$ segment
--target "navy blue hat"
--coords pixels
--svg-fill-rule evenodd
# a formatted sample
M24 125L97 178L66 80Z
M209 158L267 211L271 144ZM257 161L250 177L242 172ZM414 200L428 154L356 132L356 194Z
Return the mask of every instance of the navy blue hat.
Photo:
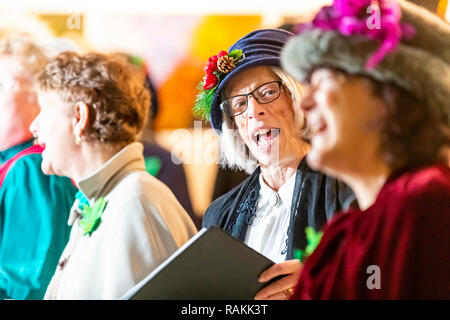
M284 46L288 40L293 34L287 31L279 29L263 29L254 31L243 37L230 47L228 52L235 50L242 50L244 57L232 71L225 75L225 77L221 80L213 97L210 112L210 121L213 128L220 134L222 122L222 112L220 109L220 102L221 91L233 76L240 72L255 66L281 66L280 54Z

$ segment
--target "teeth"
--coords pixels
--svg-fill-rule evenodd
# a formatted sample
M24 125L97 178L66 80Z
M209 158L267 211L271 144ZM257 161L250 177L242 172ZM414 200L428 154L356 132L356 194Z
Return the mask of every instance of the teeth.
M262 130L257 130L254 135L257 136L264 134L266 134L270 132L272 130L268 129L260 129Z
M269 144L272 140L278 136L279 130L280 129L263 129L257 130L254 134L255 140L258 145L260 145L260 146ZM271 137L270 139L261 139L262 136L263 138L266 134L268 136L270 133Z

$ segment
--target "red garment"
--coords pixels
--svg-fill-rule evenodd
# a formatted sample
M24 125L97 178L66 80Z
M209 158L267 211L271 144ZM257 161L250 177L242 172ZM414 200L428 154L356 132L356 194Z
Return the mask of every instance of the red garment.
M6 176L6 175L11 167L17 160L24 156L32 154L40 154L43 152L43 148L41 146L37 145L33 145L18 153L0 166L0 187L1 187Z
M450 299L450 168L443 166L431 166L392 175L386 182L373 205L364 211L352 210L336 217L324 230L323 238L314 252L306 262L292 299ZM368 288L367 281L373 284L376 271L367 268L372 265L379 266L379 277L381 288Z

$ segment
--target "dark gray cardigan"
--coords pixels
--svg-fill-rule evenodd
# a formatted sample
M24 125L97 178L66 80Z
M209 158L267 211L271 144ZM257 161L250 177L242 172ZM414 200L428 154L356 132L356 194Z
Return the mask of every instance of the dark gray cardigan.
M306 243L305 227L310 226L317 231L321 230L332 217L341 211L356 205L355 196L350 188L336 179L311 169L303 159L298 167L291 207L291 216L286 247L287 252L286 259L293 259L295 249L305 249ZM202 226L208 228L212 226L219 227L238 239L244 241L248 226L252 222L256 212L256 204L260 189L259 180L260 168L258 167L250 176L239 185L214 201L207 210L203 218Z

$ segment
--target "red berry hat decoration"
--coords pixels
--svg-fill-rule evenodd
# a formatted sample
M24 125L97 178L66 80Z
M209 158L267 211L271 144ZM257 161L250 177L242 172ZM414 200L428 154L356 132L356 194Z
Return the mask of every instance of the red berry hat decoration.
M244 57L242 50L234 50L229 52L221 51L216 55L210 57L204 69L205 75L199 85L198 88L200 92L197 96L194 109L194 115L205 120L209 120L212 102L215 93L220 82L226 74L230 73Z
M196 98L195 105L193 112L196 117L200 117L210 122L213 129L220 135L223 121L222 112L220 108L221 97L221 93L228 83L235 75L257 66L271 66L280 67L280 53L287 40L294 34L280 29L259 29L251 32L240 39L229 48L228 52L222 51L218 54L209 58L205 70L205 76L198 87L199 93Z

